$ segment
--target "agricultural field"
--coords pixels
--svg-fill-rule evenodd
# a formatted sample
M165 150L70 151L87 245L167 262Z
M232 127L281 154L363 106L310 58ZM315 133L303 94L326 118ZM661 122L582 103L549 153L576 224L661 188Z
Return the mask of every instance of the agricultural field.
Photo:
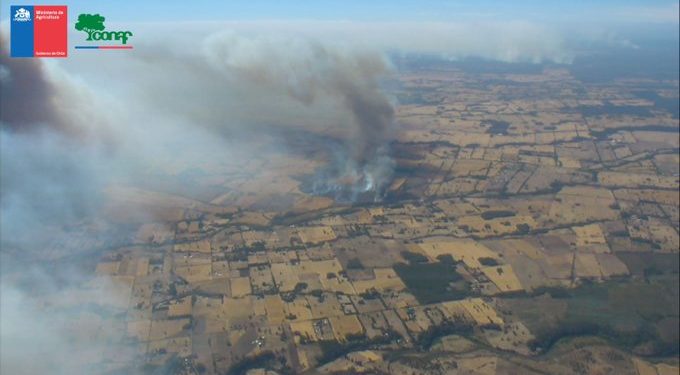
M579 80L566 67L549 67L530 73L473 73L452 62L425 63L400 70L389 92L401 103L395 107L398 128L390 145L395 169L381 199L347 199L311 192L305 183L324 164L301 151L276 158L254 158L245 163L250 174L234 175L207 168L196 183L209 185L197 195L117 185L107 190L107 210L128 233L124 242L77 243L90 260L77 263L95 280L83 284L80 297L95 306L84 321L120 349L115 354L92 352L86 361L105 364L115 373L164 371L168 363L203 374L345 373L596 374L662 375L678 373L679 311L678 298L679 198L678 117L638 96L643 89L677 98L678 81L615 81L593 84ZM68 311L78 296L45 295L45 307ZM45 248L43 256L61 265L74 260L63 256L63 242ZM147 215L132 215L132 206L143 207Z

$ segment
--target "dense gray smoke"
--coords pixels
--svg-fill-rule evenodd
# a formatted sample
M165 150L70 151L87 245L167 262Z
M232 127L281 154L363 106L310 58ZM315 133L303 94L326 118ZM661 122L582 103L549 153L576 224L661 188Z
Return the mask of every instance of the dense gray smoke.
M287 146L284 138L299 137L294 143L317 143L320 136L333 140L332 144L317 144L317 148L325 152L329 162L328 168L314 176L312 193L322 194L343 191L354 193L373 192L376 199L391 176L392 164L387 147L394 115L392 104L380 87L381 80L391 71L383 53L323 44L306 39L290 37L246 37L230 33L219 33L206 38L199 54L156 45L146 47L130 57L121 58L120 65L128 68L113 67L112 74L135 76L136 87L122 89L129 98L140 106L142 117L148 116L151 110L163 110L162 116L172 116L170 122L183 121L193 128L204 128L232 139L279 135L279 147Z
M119 295L115 278L93 276L93 266L108 250L131 244L128 236L138 222L118 222L107 216L108 186L143 186L159 176L167 175L170 182L182 171L211 163L220 164L221 173L252 173L244 166L249 159L293 155L300 161L295 144L316 151L308 156L318 165L329 165L313 177L312 191L319 194L342 192L349 197L366 192L376 197L391 176L392 164L387 148L393 116L392 104L380 89L380 80L390 69L380 53L340 48L294 38L245 38L228 33L207 38L201 53L186 53L190 49L137 44L135 54L71 56L68 60L10 59L6 50L0 52L0 277L0 373L100 373L98 368L88 368L87 357L74 355L90 351L99 353L126 350L110 345L118 339L103 335L87 336L102 329L96 325L106 317L126 312L128 297ZM149 222L160 220L140 207L134 214ZM200 187L190 184L187 196L192 197ZM89 318L94 326L78 325ZM44 360L32 364L33 355ZM119 326L108 334L115 336Z
M280 147L285 151L285 137L296 137L296 143L313 144L326 155L327 165L310 178L307 191L317 194L327 194L353 201L358 194L369 192L372 199L380 199L381 191L390 179L393 167L387 146L394 114L390 99L380 90L380 79L389 72L389 65L381 53L330 46L300 38L246 37L222 32L205 39L202 53L193 55L156 46L145 48L135 55L119 55L106 66L112 77L125 77L128 84L104 80L99 72L92 76L99 81L74 81L69 74L32 59L10 59L5 49L0 55L2 150L2 242L21 243L24 233L31 241L40 238L35 233L50 233L45 229L30 233L18 229L28 224L44 228L55 223L68 222L95 213L103 198L99 192L107 184L123 181L135 183L134 172L160 164L172 165L180 155L189 164L204 158L234 157L223 150L226 140L281 135ZM85 76L90 68L98 69L109 61L96 60L76 69ZM116 93L118 97L103 104L101 86ZM162 149L162 144L173 144L174 150ZM221 142L211 132L226 138Z
M61 126L62 122L54 103L55 88L45 79L44 68L38 59L13 59L8 56L6 39L2 38L0 42L0 91L2 95L0 102L0 121L4 126L19 130L23 127L27 127L50 123L54 126Z
M356 132L352 143L352 158L360 164L368 163L373 157L377 149L384 144L389 127L393 120L394 111L390 102L378 85L378 79L388 71L388 65L381 55L375 53L335 50L314 42L299 40L292 41L269 39L248 40L229 34L211 38L208 42L209 58L214 67L225 70L230 76L249 81L266 89L285 89L293 97L309 105L313 103L319 96L328 95L337 99L352 115ZM262 106L266 107L267 103L263 101Z
M43 245L54 237L53 228L64 223L71 223L87 216L101 199L96 192L104 175L96 172L104 147L93 139L86 140L80 127L82 121L74 113L88 114L89 110L86 106L88 102L74 92L74 86L50 79L46 66L39 59L12 59L4 47L0 53L0 161L0 243L5 251L9 247L20 247L24 244ZM106 133L105 129L98 129L100 135ZM89 118L91 122L96 123L97 119Z
M330 129L331 134L340 130L342 139L340 147L336 147L331 165L314 178L312 192L322 194L336 191L351 199L358 193L373 192L374 199L378 199L383 188L389 180L393 164L388 154L388 139L394 118L394 110L391 102L379 86L380 80L389 70L388 65L382 55L376 53L351 51L330 48L321 44L304 40L244 39L231 34L221 34L213 37L207 41L208 58L214 68L224 71L231 80L246 81L266 92L285 91L293 98L309 106L324 100L336 101L340 108L339 129ZM326 125L316 123L310 127L315 131L323 130ZM261 102L263 108L267 108L266 95ZM288 125L295 122L293 117Z

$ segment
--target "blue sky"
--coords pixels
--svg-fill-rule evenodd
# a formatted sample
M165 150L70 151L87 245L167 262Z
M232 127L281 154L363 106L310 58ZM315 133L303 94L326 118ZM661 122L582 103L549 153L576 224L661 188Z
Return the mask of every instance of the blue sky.
M433 21L442 22L462 20L512 20L517 19L537 21L581 21L586 20L617 23L662 22L677 23L677 13L678 1L652 0L555 1L453 1L431 0L417 1L389 0L364 1L348 0L292 1L260 0L242 1L217 1L199 0L187 2L154 0L144 1L97 1L87 0L65 1L12 1L2 0L2 18L7 19L8 5L31 4L65 4L70 6L73 14L83 12L98 12L110 18L132 22L149 21L154 22L187 20L191 21L212 20L234 21L241 20L334 20L367 21Z
M369 1L347 0L292 1L270 0L228 1L197 0L188 2L152 0L142 1L65 0L1 0L0 30L7 33L10 5L31 4L64 4L69 6L70 24L74 23L79 13L98 13L104 16L108 27L135 30L135 43L148 42L154 44L170 42L179 49L183 38L186 46L195 46L211 34L227 31L248 35L260 34L298 36L329 42L338 42L357 47L390 51L435 54L452 59L475 57L510 62L545 62L571 63L580 54L612 47L633 49L642 53L644 48L663 42L667 45L677 45L679 30L678 22L679 0L536 1L505 1L381 0ZM83 37L71 28L73 42Z

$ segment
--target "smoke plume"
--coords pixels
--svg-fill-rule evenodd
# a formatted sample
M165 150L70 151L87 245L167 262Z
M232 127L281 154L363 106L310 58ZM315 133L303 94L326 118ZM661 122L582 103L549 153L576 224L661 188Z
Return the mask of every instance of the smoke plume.
M353 133L349 141L349 154L353 161L362 166L372 161L376 156L377 150L386 143L389 128L393 121L394 111L389 100L379 87L379 79L388 72L388 64L381 55L374 53L360 53L348 51L334 50L318 43L302 40L291 41L271 39L247 40L231 34L213 36L207 43L208 57L214 68L225 71L232 78L244 80L259 86L263 90L285 90L292 97L308 105L313 104L320 96L327 95L337 100L351 115L350 119ZM268 105L263 101L263 108Z
M63 125L53 102L55 92L54 88L45 78L44 68L38 59L13 59L8 56L6 39L2 39L0 47L0 89L2 93L2 100L0 100L0 121L3 125L19 131L24 127L50 123L57 126Z
M237 107L219 103L214 107L227 108L225 112L212 110L210 115L218 118L204 118L205 123L217 123L216 127L220 129L246 126L250 128L264 125L280 130L302 130L316 134L335 135L337 140L328 166L314 177L314 193L322 194L334 191L349 191L351 196L358 192L374 192L376 199L391 176L392 163L387 149L394 112L392 104L380 87L380 80L389 73L390 67L383 55L375 52L330 47L307 39L262 37L246 38L230 33L220 33L207 38L204 47L204 56L209 66L202 66L201 61L185 65L185 69L199 69L201 73L210 71L209 81L200 87L210 87L215 84L215 74L224 79L211 96L236 102L245 101ZM264 118L259 114L248 112L248 108L272 114L271 118ZM235 123L225 123L224 118L238 118Z
M368 192L375 197L391 176L392 164L387 147L394 113L388 97L380 89L380 81L391 67L380 53L331 46L305 39L244 37L226 33L207 38L200 53L184 52L192 49L167 45L137 43L135 53L103 56L94 54L74 56L62 61L8 58L6 49L0 52L0 255L2 290L0 294L0 367L2 373L103 373L97 362L106 353L125 353L121 363L133 363L136 353L119 337L125 326L105 327L128 310L128 299L115 277L93 277L95 263L109 251L129 244L134 223L121 223L107 216L108 186L160 186L179 178L180 172L208 164L219 165L221 175L248 175L247 161L256 158L273 160L291 154L299 161L299 148L310 149L314 165L328 164L312 177L313 193ZM142 208L128 208L148 223L159 219ZM186 197L200 196L199 186L187 185ZM44 359L43 364L32 362L35 355ZM166 173L167 180L153 181Z

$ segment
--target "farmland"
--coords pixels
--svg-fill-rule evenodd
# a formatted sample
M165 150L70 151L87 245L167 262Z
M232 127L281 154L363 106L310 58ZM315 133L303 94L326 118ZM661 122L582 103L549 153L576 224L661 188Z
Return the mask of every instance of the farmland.
M677 97L678 81L616 81L594 84L578 80L564 67L548 67L533 73L471 73L454 64L441 63L400 70L389 90L401 104L396 107L397 128L390 146L395 165L392 179L381 199L350 202L305 190L304 183L330 160L323 147L272 157L255 157L243 163L241 174L222 166L205 169L195 183L203 187L192 196L179 190L120 186L107 188L107 212L127 234L124 241L74 244L93 261L76 262L93 276L78 292L95 307L88 321L119 350L112 361L107 353L94 353L86 360L120 373L151 373L170 364L211 374L234 373L264 367L283 373L328 372L425 373L433 368L484 373L568 374L577 372L657 375L678 372L678 188L678 117L638 94L652 86L659 95ZM72 309L75 295L45 295L47 309ZM57 265L74 261L63 256L64 244L56 241L42 255ZM104 280L113 282L114 294L102 294ZM130 215L140 206L148 215ZM583 368L572 368L574 362L585 363Z

